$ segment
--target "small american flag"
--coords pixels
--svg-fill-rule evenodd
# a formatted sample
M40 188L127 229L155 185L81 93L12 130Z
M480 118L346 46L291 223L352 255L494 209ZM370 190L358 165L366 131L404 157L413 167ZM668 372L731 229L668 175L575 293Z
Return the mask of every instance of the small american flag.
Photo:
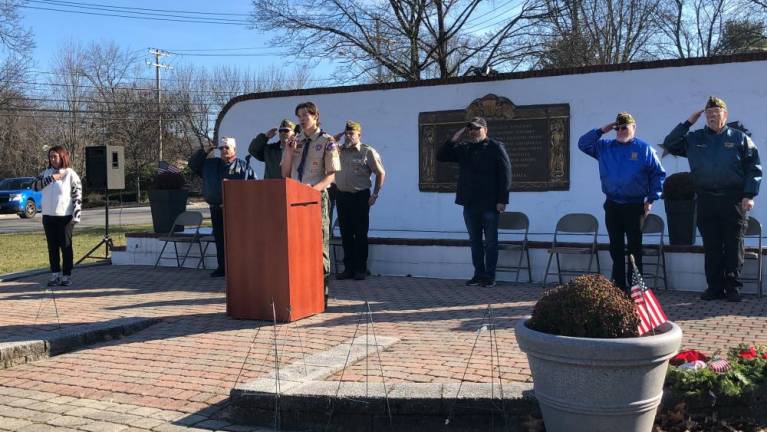
M166 161L159 161L157 172L159 174L166 173L164 172L169 172L179 174L181 173L181 170L173 165L168 164Z
M645 286L642 277L635 264L633 256L629 256L632 266L632 279L631 296L635 304L636 312L640 319L639 332L640 336L657 328L668 320L653 292Z
M728 361L724 359L719 359L712 361L708 364L708 368L718 373L723 373L729 371L732 367Z

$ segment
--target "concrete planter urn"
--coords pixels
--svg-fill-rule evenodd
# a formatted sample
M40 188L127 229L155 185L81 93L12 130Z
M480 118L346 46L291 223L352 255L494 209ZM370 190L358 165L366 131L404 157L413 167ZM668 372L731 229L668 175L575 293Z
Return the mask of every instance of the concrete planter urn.
M534 382L534 392L543 415L547 432L650 432L663 394L663 387L669 359L677 353L681 343L682 331L676 324L668 323L662 333L651 336L608 339L560 336L536 331L527 327L527 320L519 320L515 327L516 337L521 350L527 354Z

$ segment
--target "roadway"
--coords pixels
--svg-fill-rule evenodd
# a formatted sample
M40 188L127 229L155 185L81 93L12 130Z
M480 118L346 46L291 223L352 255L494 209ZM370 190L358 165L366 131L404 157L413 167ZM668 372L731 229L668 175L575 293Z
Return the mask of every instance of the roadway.
M126 207L118 208L110 207L109 214L109 219L110 227L114 227L126 225L151 225L152 223L150 207ZM14 214L6 215L0 215L0 233L38 232L42 232L42 216L39 212L34 218L27 219L23 219ZM105 211L103 207L97 208L84 209L82 214L81 221L78 227L103 227L105 220ZM209 209L206 203L190 203L186 209L201 211L206 218L210 218Z

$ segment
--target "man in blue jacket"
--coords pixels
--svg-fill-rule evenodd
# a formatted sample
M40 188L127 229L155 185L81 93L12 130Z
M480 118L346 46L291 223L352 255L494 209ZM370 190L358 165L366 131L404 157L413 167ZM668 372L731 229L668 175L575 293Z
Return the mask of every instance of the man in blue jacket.
M703 240L707 289L701 296L702 300L724 299L735 302L742 301L739 289L743 285L739 280L744 258L743 236L747 225L748 213L754 206L754 197L758 194L762 175L758 150L747 134L727 126L728 111L724 101L716 97L710 97L704 109L695 112L684 122L676 126L664 141L664 146L670 154L688 158L697 197L697 224ZM689 133L690 128L705 111L706 127Z
M474 117L438 150L437 161L448 162L457 162L459 166L459 175L455 203L464 206L463 214L470 240L474 275L465 285L471 286L481 285L487 287L494 287L498 252L498 226L499 214L504 211L508 203L512 177L510 160L502 143L487 137L487 124L484 118ZM461 142L462 136L468 132L469 138L468 142ZM483 232L485 239L483 246Z
M205 150L201 149L194 153L189 161L190 170L203 179L202 190L205 201L209 204L217 255L217 269L211 273L212 278L225 276L224 226L223 213L222 183L224 179L256 179L255 175L246 162L236 157L236 140L231 137L221 137L218 147L212 146ZM214 151L217 147L220 152L220 157L216 157Z
M628 252L634 256L638 269L642 272L642 238L641 227L644 216L650 212L653 202L661 197L662 187L666 174L660 163L655 151L648 143L636 137L636 123L632 115L626 112L617 114L616 121L590 131L579 139L578 146L581 151L598 160L602 190L607 197L604 205L606 225L610 242L610 252L613 263L612 272L612 279L617 286L628 292L631 286L632 268L625 258L624 235L628 242ZM612 130L616 131L616 139L600 139L602 135Z

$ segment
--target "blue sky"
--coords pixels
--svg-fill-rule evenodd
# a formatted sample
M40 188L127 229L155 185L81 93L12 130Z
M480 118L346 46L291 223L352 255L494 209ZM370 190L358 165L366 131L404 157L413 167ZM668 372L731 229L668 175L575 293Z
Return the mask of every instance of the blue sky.
M279 48L270 46L270 36L242 25L230 25L148 20L92 15L86 13L99 13L120 14L120 12L108 11L109 6L166 10L174 10L233 15L217 15L187 14L208 21L212 18L228 20L247 20L251 9L250 0L222 0L215 2L199 0L104 0L60 1L40 0L28 2L21 10L24 25L33 31L36 45L32 56L34 70L49 71L56 52L66 41L74 41L86 45L93 41L104 42L113 41L123 48L139 51L144 54L141 61L153 60L147 52L149 46L186 54L166 57L161 60L169 64L189 63L210 68L220 65L235 65L255 71L284 63ZM314 70L312 78L326 78L333 69L326 65ZM153 77L154 69L146 65L145 73L147 77ZM75 10L80 13L72 13L43 9ZM139 15L153 12L134 9ZM211 51L185 51L206 49ZM199 54L216 54L215 56Z

